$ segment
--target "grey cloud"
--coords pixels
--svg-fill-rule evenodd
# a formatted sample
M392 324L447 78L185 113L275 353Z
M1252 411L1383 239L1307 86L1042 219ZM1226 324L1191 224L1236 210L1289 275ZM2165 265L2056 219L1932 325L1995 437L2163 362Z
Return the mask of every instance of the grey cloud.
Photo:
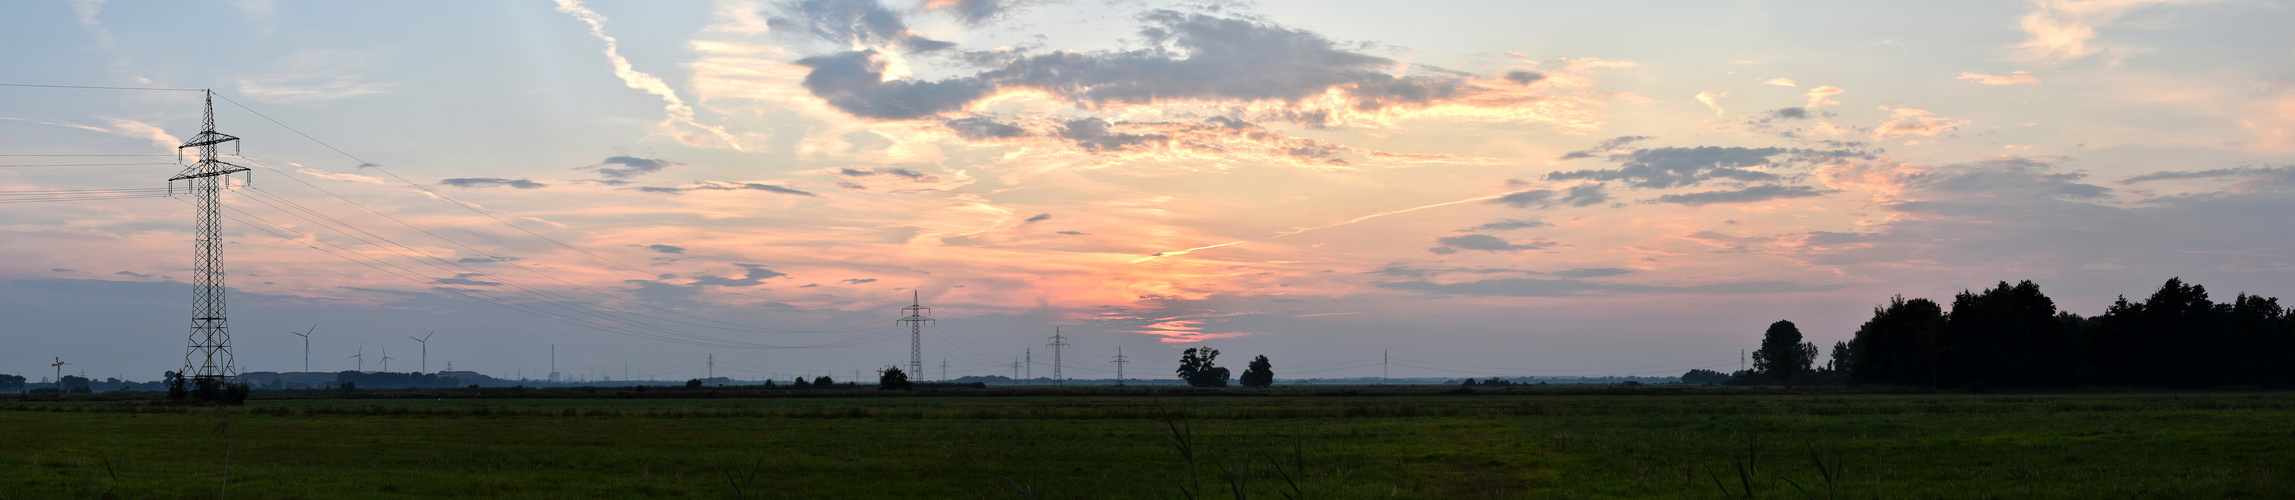
M998 122L983 115L945 121L943 125L956 132L961 137L967 140L976 141L1025 137L1029 135L1025 129L1017 126Z
M1044 213L1025 219L1025 223L1032 223L1051 219L1053 217L1048 213Z
M1077 236L1089 235L1090 234L1078 231L1058 231L1057 234Z
M776 31L806 32L822 40L842 45L862 44L869 45L885 42L893 42L912 52L927 52L948 48L955 44L916 36L898 13L886 8L875 0L801 0L780 5L783 15L767 18L767 26ZM989 5L985 14L994 14L993 5Z
M1626 294L1706 294L1731 295L1807 292L1830 290L1838 287L1834 285L1811 285L1781 281L1760 281L1687 286L1664 286L1599 283L1564 279L1499 278L1461 283L1436 283L1423 281L1379 282L1373 285L1383 288L1443 295L1471 295L1527 297L1555 297Z
M146 279L157 278L158 276L122 270L115 273L115 275L126 276L142 279Z
M846 52L800 59L796 63L813 69L801 83L811 93L828 101L833 106L857 117L893 120L922 118L960 109L973 101L987 96L996 86L974 77L963 77L931 82L912 80L884 81L882 62L874 59L875 50Z
M1741 168L1772 164L1770 158L1788 152L1782 148L1753 148L1700 146L1691 148L1675 148L1640 149L1610 157L1623 166L1618 170L1584 170L1550 173L1545 177L1550 180L1618 180L1636 188L1663 188L1687 186L1713 179L1726 179L1744 181L1763 181L1777 179L1778 175Z
M859 169L847 167L839 169L839 175L850 177L865 177L879 175L887 175L906 178L911 180L927 182L940 180L935 176L905 168L885 168Z
M1534 250L1552 246L1557 243L1546 241L1535 241L1518 244L1494 236L1479 234L1470 234L1438 238L1437 242L1446 246L1472 250L1495 251L1509 251Z
M668 254L682 254L686 249L682 247L663 244L654 244L644 247L658 252Z
M479 264L522 260L521 258L515 257L471 257L469 258L462 258L457 260L458 263L469 264Z
M483 178L450 178L439 181L441 185L467 188L490 187L510 187L520 189L531 189L547 187L545 184L525 179Z
M622 289L635 295L640 301L665 304L683 304L690 303L692 298L700 293L700 289L696 287L650 280L627 280L623 281L636 287Z
M727 278L709 275L695 276L690 285L703 286L754 286L760 284L767 279L787 276L786 274L755 265L747 264L736 264L745 268L744 276L740 278Z
M1537 72L1516 70L1508 72L1501 76L1503 79L1517 83L1527 85L1545 79L1545 75Z
M1941 193L2002 195L2013 196L2021 194L2078 199L2093 199L2107 196L2111 189L2078 182L2086 177L2084 173L2055 171L2053 164L2029 158L2007 157L1954 165L1919 173L1899 175L1896 179L1906 187Z
M52 272L65 273L73 273L77 272L76 270L61 268L55 268L50 270Z
M460 273L454 277L434 279L431 283L435 284L477 286L498 286L503 283L472 279L472 278L484 276L484 274L476 273Z
M819 287L819 284L815 283L816 284L810 284L802 285L796 288L810 288Z
M841 280L840 283L855 284L863 284L875 282L879 280L872 278L862 278L860 279L849 279Z
M1110 133L1111 122L1097 118L1085 118L1066 122L1060 133L1060 137L1073 140L1076 145L1090 151L1119 151L1142 146L1165 143L1169 141L1169 136L1158 134L1144 134Z
M1551 273L1557 276L1576 278L1600 277L1620 275L1632 273L1633 271L1625 269L1615 268L1577 268Z
M853 190L867 190L866 186L847 181L839 181L835 184L842 188Z
M740 183L709 181L686 187L637 187L642 192L677 194L699 190L752 190L811 197L816 195L809 192L786 187L755 183Z
M1510 205L1519 208L1541 208L1561 204L1580 207L1600 204L1609 201L1609 197L1600 184L1587 184L1572 187L1562 191L1547 189L1521 191L1490 200L1486 203Z
M2295 167L2286 166L2264 167L2247 166L2243 167L2192 171L2163 171L2139 175L2118 181L2115 184L2127 185L2149 181L2231 177L2246 177L2282 183L2290 183L2295 180Z
M1655 201L1662 203L1671 203L1694 206L1718 203L1741 203L1783 199L1820 196L1831 191L1821 190L1807 186L1793 186L1773 185L1760 185L1734 190L1721 190L1659 196Z
M1807 109L1799 107L1785 107L1768 112L1767 116L1778 119L1808 119L1811 115Z
M596 171L603 176L615 179L626 179L635 176L659 171L671 166L684 165L682 163L661 159L650 159L627 156L614 156L605 159L598 164L586 167Z
M1569 152L1558 159L1561 160L1568 160L1588 158L1619 149L1632 143L1651 139L1654 137L1646 136L1626 135L1605 140L1588 149Z
M1491 231L1520 229L1550 226L1553 224L1537 219L1505 219L1500 221L1482 224L1466 229L1466 231Z
M1428 249L1428 251L1435 254L1442 255L1448 255L1455 254L1459 252L1457 249L1449 247L1432 247Z
M1455 273L1478 274L1507 274L1511 273L1536 275L1541 273L1523 270L1496 268L1468 268L1460 267L1444 269L1431 269L1413 268L1400 263L1391 263L1386 267L1366 273L1408 277L1413 278L1423 278Z
M954 0L945 2L939 2L940 9L948 11L964 24L977 26L984 23L1011 8L1010 2L1003 0Z

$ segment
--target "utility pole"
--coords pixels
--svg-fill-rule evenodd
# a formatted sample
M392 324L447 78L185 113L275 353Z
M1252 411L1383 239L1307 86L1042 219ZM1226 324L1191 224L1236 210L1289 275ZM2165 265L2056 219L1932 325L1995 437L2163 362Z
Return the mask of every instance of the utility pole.
M1056 326L1056 335L1051 337L1051 342L1046 345L1053 348L1054 357L1053 378L1056 384L1063 385L1065 380L1062 371L1062 354L1065 346L1070 345L1065 342L1065 338L1060 332L1059 327Z
M1123 370L1124 364L1128 363L1127 358L1122 353L1121 346L1117 346L1118 353L1114 358L1113 362L1117 365L1118 371L1117 386L1123 386L1125 378L1123 374Z
M911 354L908 372L920 377L922 373L921 352L921 328L926 323L935 321L928 316L930 308L921 306L920 297L921 292L912 290L912 305L902 309L904 317L896 321L909 324L911 332Z
M707 370L707 377L714 380L714 354L712 353L708 355Z
M415 338L411 336L408 338L415 340L422 345L422 372L428 372L427 367L427 341L430 337L435 335L435 329L421 338Z
M196 197L196 211L194 255L194 308L183 377L191 378L194 386L210 383L221 386L230 382L237 374L230 345L230 337L226 315L224 258L219 231L222 189L228 186L228 175L251 171L247 168L220 161L218 145L231 141L237 149L237 137L216 132L212 91L206 91L202 131L178 147L179 162L183 148L197 149L198 161L168 180L171 194L175 181L186 181L190 192Z
M299 333L290 331L290 332L303 338L305 347L304 372L309 372L309 354L310 350L309 337L312 333L315 333L316 323L306 332Z

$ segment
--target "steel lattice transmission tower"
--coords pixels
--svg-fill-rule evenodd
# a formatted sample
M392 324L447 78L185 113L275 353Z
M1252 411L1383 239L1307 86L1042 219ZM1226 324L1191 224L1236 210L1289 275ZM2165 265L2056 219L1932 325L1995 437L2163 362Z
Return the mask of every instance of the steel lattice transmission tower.
M226 317L224 257L219 233L222 190L227 187L230 174L247 172L251 169L218 160L219 146L227 142L233 143L236 152L238 137L216 132L212 91L205 91L205 108L202 131L178 148L179 156L185 148L197 149L198 161L169 179L171 191L175 181L185 181L195 198L196 211L193 284L194 288L194 314L190 325L188 347L183 375L190 382L212 381L217 384L229 383L237 374L230 345L230 334Z
M921 377L922 372L921 351L921 330L924 324L934 322L932 318L928 317L930 309L920 305L920 292L912 291L912 305L901 309L905 316L897 321L909 324L911 332L911 355L908 372L912 376Z
M1047 345L1053 348L1054 359L1053 373L1052 377L1056 384L1064 385L1064 377L1062 374L1062 354L1065 346L1071 345L1065 342L1065 338L1060 332L1059 328L1056 326L1056 332Z

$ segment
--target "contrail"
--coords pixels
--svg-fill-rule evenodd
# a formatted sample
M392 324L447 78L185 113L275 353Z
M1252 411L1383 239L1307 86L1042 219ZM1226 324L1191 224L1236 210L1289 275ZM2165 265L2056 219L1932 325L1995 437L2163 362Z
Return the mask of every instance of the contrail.
M1363 216L1327 225L1296 229L1276 234L1262 240L1271 240L1311 231L1332 228L1356 223L1375 218L1433 208L1465 203L1495 199L1506 195L1506 193L1497 194L1383 212ZM1132 264L1164 257L1187 254L1194 251L1235 245L1248 242L1250 240L1241 240L1231 242L1156 254L1131 261Z
M614 66L615 74L623 80L626 86L659 96L665 101L665 110L670 114L670 119L708 131L737 151L747 152L733 137L721 127L700 124L695 119L695 110L687 104L660 78L635 69L626 58L618 54L618 43L615 38L604 33L603 28L606 18L584 7L579 0L556 0L557 11L571 16L588 24L593 35L606 43L604 53Z
M1479 197L1384 212L1363 216L1341 222L1321 226L1297 229L1277 234L1266 239L1270 240L1311 231L1347 225L1379 217L1404 213L1426 209L1498 198L1507 195L1503 193Z

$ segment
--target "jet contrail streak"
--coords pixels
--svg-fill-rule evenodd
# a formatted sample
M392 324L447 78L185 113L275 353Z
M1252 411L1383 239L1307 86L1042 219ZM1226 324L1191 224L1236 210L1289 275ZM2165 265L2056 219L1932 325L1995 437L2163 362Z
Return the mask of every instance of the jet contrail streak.
M670 119L705 130L737 151L747 152L723 127L704 125L695 121L695 110L684 102L664 81L655 76L635 69L629 61L618 53L618 41L604 32L606 18L583 6L579 0L556 0L557 10L586 23L594 36L605 42L605 54L614 67L615 74L623 80L626 86L659 96L663 99Z
M1498 198L1507 194L1496 194L1486 196L1409 208L1378 213L1359 217L1345 221L1321 226L1297 229L1277 234L1266 239L1270 240L1311 231L1347 225L1379 217L1404 213L1426 209Z

